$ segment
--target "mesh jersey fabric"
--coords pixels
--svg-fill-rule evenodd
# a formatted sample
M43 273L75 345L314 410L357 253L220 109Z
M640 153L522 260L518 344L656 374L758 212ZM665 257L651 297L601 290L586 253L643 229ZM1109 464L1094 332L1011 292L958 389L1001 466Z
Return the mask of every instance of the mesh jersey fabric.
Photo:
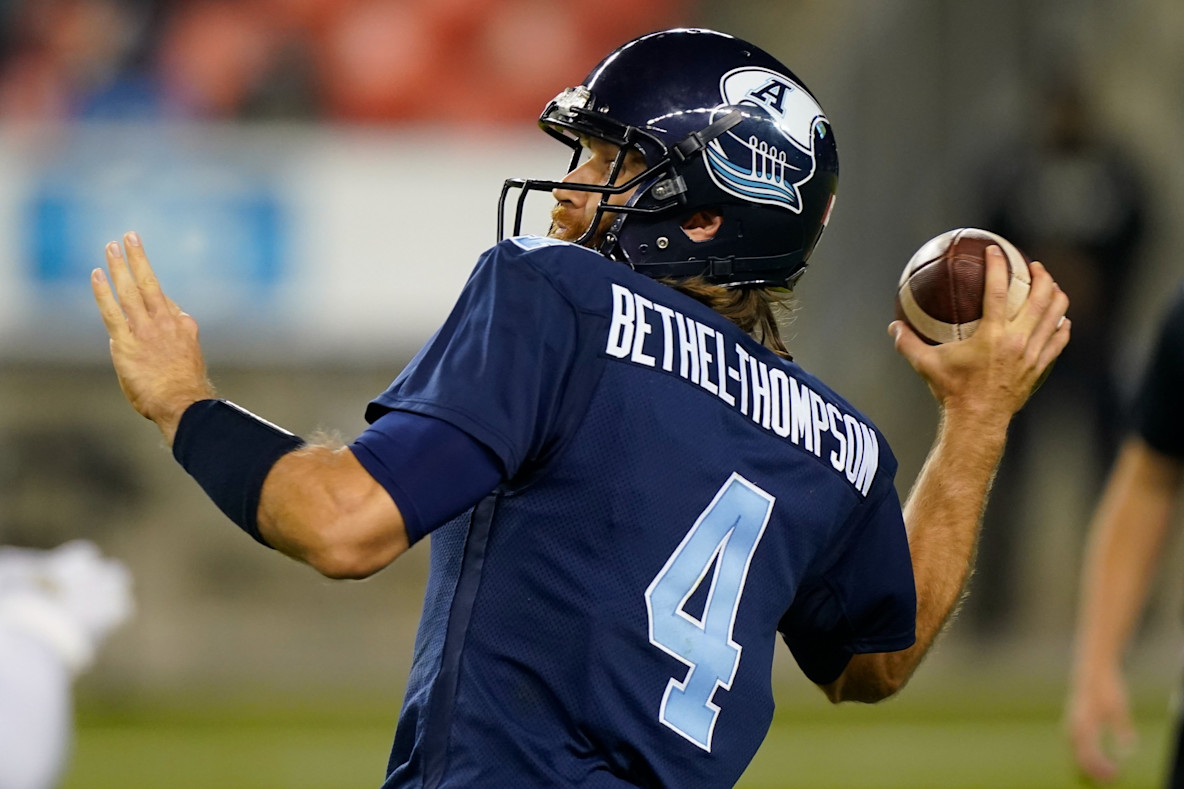
M915 595L903 523L893 483L896 461L869 420L797 365L775 356L699 302L578 246L542 239L504 240L482 257L447 322L366 413L371 421L394 409L446 420L490 449L503 465L506 481L475 508L432 531L430 575L411 674L384 787L709 787L734 785L763 740L772 718L771 666L779 630L807 674L819 681L833 680L851 653L903 649L913 642Z

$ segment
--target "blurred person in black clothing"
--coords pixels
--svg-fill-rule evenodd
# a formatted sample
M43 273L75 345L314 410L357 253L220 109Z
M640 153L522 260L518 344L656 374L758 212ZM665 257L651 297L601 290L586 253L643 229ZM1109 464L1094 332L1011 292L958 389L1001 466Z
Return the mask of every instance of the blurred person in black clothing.
M1074 344L1063 353L1045 385L1046 392L1013 420L1009 434L1009 450L1000 467L980 546L981 572L966 612L978 634L989 637L999 632L1018 595L1013 567L1017 553L1014 545L1023 526L1014 518L1034 492L1024 488L1034 477L1037 414L1042 402L1073 410L1092 443L1096 483L1112 460L1121 436L1122 422L1114 417L1122 401L1115 369L1119 316L1138 270L1148 217L1148 203L1141 174L1122 145L1102 137L1079 82L1061 77L1049 83L1042 95L1040 126L1027 144L1008 147L1008 155L993 157L985 179L984 226L1012 241L1032 258L1042 260L1067 292L1074 294Z
M1123 662L1150 594L1151 582L1162 561L1164 547L1184 481L1184 416L1179 407L1180 391L1184 383L1184 292L1181 288L1161 328L1159 339L1138 398L1132 428L1125 440L1091 524L1082 577L1077 635L1066 715L1074 756L1082 774L1094 781L1110 782L1119 776L1119 760L1130 753L1136 740ZM1169 787L1184 788L1184 725L1178 722L1176 749Z

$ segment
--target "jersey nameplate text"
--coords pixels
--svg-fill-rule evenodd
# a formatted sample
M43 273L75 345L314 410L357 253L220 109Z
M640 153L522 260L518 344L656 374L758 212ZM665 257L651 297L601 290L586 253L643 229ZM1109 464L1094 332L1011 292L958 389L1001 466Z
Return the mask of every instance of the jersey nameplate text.
M785 371L755 358L738 342L728 348L722 333L665 305L657 303L619 284L611 283L612 316L604 352L611 357L674 374L716 396L764 429L822 458L825 450L831 466L865 497L869 492L878 469L879 449L876 431L850 413L846 413Z

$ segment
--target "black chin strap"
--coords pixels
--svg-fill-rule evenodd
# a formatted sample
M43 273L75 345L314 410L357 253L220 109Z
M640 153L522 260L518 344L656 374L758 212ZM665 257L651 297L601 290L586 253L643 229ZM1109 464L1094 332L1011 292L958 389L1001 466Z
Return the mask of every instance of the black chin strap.
M702 129L692 133L674 146L672 150L673 157L679 165L704 149L712 141L741 122L744 117L741 111L733 110Z
M805 269L805 265L800 263L801 254L799 250L783 255L752 257L718 257L710 256L705 259L655 262L632 262L628 264L635 270L652 278L686 279L695 276L702 276L709 282L726 286L761 284L770 287L792 287ZM799 267L787 276L786 271L793 268L796 262Z

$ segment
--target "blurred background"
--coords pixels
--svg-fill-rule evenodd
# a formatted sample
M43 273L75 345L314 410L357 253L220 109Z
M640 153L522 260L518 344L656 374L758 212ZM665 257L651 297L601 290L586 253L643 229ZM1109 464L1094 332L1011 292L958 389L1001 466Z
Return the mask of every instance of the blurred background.
M801 303L787 337L797 359L870 415L893 442L904 496L934 435L935 411L926 389L895 353L885 333L899 269L925 238L967 224L999 230L1049 267L1073 299L1074 343L1014 427L966 607L902 699L872 708L829 707L784 655L778 668L778 721L742 786L1075 786L1059 730L1083 537L1157 319L1180 281L1184 236L1184 6L1177 0L604 0L589 5L522 0L8 0L0 3L0 543L44 548L85 536L131 568L138 610L78 685L78 738L66 787L377 787L407 674L424 581L426 545L366 583L333 583L252 543L219 515L120 396L87 282L106 242L136 228L170 295L200 321L213 380L224 395L298 433L329 429L349 439L363 428L362 412L444 318L479 253L495 240L496 198L504 177L561 175L568 154L533 125L544 104L627 38L667 26L709 26L747 38L783 59L818 96L836 130L843 169L836 212L797 292ZM1167 748L1168 700L1178 686L1184 601L1176 571L1160 580L1131 664L1144 740L1124 786L1153 786ZM547 204L531 205L527 231L544 232ZM1177 540L1168 567L1184 563Z

